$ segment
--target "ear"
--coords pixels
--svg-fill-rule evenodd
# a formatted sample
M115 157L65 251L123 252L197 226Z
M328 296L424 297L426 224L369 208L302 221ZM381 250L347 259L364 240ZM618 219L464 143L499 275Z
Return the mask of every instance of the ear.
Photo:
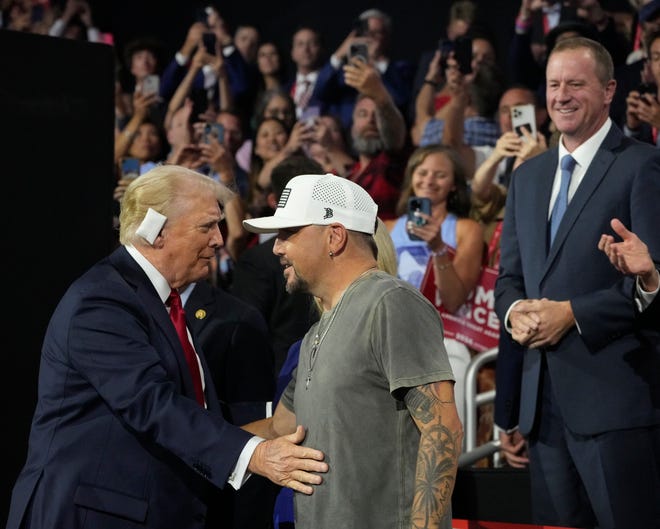
M161 229L161 231L153 242L152 247L156 249L161 249L163 248L165 243L165 239L163 235Z
M277 201L274 193L273 192L269 192L266 197L267 203L270 208L274 210L278 208L277 207L278 201Z
M341 224L336 223L329 225L328 239L328 243L329 251L331 251L336 255L342 252L346 245L348 240L348 232L345 227Z

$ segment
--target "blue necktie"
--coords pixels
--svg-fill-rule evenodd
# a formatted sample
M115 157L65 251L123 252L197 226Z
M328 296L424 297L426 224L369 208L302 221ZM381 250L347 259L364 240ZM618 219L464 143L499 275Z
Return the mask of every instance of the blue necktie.
M576 164L575 160L569 153L561 159L561 180L560 189L551 213L550 224L550 245L552 245L554 238L567 207L568 201L568 191L573 170Z

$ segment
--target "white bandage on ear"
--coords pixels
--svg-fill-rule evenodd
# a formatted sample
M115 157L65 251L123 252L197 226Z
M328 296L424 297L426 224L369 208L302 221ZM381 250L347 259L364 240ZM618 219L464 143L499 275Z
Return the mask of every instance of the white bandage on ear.
M151 208L149 208L143 220L137 229L136 234L143 237L145 239L152 245L159 234L167 219L167 217Z

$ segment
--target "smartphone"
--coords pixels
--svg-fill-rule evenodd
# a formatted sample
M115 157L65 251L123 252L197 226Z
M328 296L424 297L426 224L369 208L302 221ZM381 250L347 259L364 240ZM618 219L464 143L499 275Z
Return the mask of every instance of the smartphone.
M206 123L204 131L204 142L210 144L211 138L215 138L221 145L224 141L224 129L223 125L216 123Z
M524 105L516 105L511 107L510 111L512 127L513 129L520 137L525 138L525 137L521 129L526 128L534 138L537 133L537 128L535 116L535 108L533 104L526 104Z
M455 46L453 40L447 39L441 39L438 44L438 50L440 53L440 65L443 72L447 67L447 60L450 55L454 50Z
M354 21L353 26L354 31L356 36L366 36L368 32L368 19L361 19L359 18Z
M195 13L194 18L196 22L200 22L204 24L204 25L208 27L208 17L212 14L213 8L209 5L203 7L199 7L195 9Z
M636 88L640 96L641 97L647 94L653 99L657 99L658 87L655 83L642 83Z
M361 43L351 43L349 47L349 59L358 58L365 62L368 62L368 47L366 43L359 42Z
M211 32L204 32L202 38L204 47L209 54L216 55L216 41L217 39L215 33Z
M463 75L472 73L472 37L461 36L454 40L454 57L458 64L459 70Z
M315 125L317 119L320 115L320 106L311 105L303 109L300 117L300 121L304 122L306 126L310 127Z
M140 160L136 158L123 158L121 165L121 179L132 179L137 178L140 174Z
M441 39L438 44L438 50L440 53L442 58L446 59L454 49L455 45L453 40L447 39Z
M158 75L147 75L142 82L142 93L145 95L158 94L159 92L160 80Z
M431 202L429 198L423 197L411 197L408 201L407 216L408 220L414 222L417 226L422 226L426 224L426 220L415 215L415 212L421 212L431 216ZM422 240L421 238L415 235L408 233L408 237L412 240Z

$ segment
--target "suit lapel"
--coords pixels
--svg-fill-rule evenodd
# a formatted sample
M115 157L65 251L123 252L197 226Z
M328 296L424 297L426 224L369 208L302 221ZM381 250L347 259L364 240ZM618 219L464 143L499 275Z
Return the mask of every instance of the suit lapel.
M620 145L623 136L619 129L613 124L610 131L599 147L582 180L568 206L560 224L552 246L549 250L543 273L543 277L547 273L569 234L574 228L585 206L602 181L616 157L613 150ZM549 202L549 194L547 195L546 208ZM597 241L592 242L596 245Z
M540 170L538 174L526 174L522 177L537 180L538 184L525 185L524 189L532 193L531 197L521 199L528 202L532 208L529 217L532 221L526 229L533 230L533 236L532 240L536 250L532 251L535 261L529 269L541 272L545 270L548 252L547 248L548 234L548 210L553 183L558 161L557 147L547 151L544 162L543 166L551 167L551 171ZM540 285L540 276L538 282Z
M177 334L166 308L145 273L122 246L111 255L111 260L128 283L132 284L138 297L144 305L147 312L158 326L169 343L171 349L167 350L159 349L159 355L171 355L178 367L180 378L180 383L184 393L194 399L195 393L191 374L185 359L185 355Z

